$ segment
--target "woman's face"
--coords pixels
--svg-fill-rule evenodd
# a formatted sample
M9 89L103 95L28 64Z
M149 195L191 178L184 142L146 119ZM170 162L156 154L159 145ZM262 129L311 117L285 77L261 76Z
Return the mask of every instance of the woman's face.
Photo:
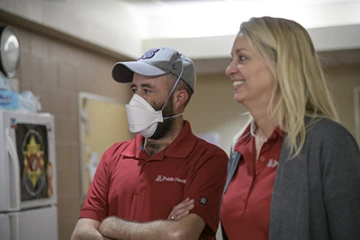
M232 81L234 89L234 100L242 104L249 109L253 106L258 107L263 105L267 107L270 101L273 88L276 83L276 81L270 69L266 63L264 58L260 56L259 52L254 52L251 48L247 39L244 34L240 32L236 38L233 45L231 54L232 56L232 61L226 69L225 73Z

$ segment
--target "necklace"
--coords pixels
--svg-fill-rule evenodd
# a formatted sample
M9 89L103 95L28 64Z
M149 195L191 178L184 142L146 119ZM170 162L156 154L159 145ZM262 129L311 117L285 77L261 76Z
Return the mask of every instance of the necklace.
M256 134L253 132L256 132L258 128L256 124L257 123L251 123L250 130L251 135L254 137L256 137Z
M256 160L258 159L262 146L267 140L261 132L259 128L254 124L255 125L251 125L250 130L251 135L255 138L255 144ZM254 132L253 127L254 126L255 130ZM257 135L256 133L257 131Z

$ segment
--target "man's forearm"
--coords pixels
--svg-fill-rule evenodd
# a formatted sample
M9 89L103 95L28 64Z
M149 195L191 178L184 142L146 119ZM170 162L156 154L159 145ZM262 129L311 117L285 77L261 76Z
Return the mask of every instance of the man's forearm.
M82 227L75 230L71 237L71 240L102 240L102 236L99 231L91 227L86 226L82 226Z
M114 217L110 217L105 220L100 224L99 231L102 235L119 240L153 240L151 239L163 240L161 239L168 240L173 238L169 234L172 228L173 222L165 220L162 220L144 223L130 222Z
M160 220L144 223L131 222L127 221L114 217L109 217L103 221L100 225L99 230L102 235L119 240L155 240L188 239L186 240L194 239L198 239L201 232L201 230L196 234L192 234L192 232L189 236L187 231L185 231L186 227L180 222L178 221ZM204 225L201 225L202 229L204 228Z
M83 219L79 219L77 223L73 233L71 237L71 240L105 240L110 238L104 238L100 232L98 230L100 222L91 219L87 219L85 218Z
M95 229L91 228L84 228L82 230L72 234L71 239L72 240L118 240L109 237L103 236L100 232Z

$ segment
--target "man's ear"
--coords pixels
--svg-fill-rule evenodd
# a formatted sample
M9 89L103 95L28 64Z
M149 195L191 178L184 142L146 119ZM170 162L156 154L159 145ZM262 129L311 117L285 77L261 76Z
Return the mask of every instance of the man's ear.
M181 107L182 108L184 108L184 105L188 98L189 97L187 91L184 89L182 89L177 91L174 97L175 97L174 102L175 108L177 109Z

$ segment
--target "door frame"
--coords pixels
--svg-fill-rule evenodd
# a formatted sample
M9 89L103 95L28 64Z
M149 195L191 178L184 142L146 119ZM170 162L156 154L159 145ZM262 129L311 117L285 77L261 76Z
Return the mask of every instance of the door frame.
M360 146L360 86L354 88L354 111L355 129L355 136L359 146Z

